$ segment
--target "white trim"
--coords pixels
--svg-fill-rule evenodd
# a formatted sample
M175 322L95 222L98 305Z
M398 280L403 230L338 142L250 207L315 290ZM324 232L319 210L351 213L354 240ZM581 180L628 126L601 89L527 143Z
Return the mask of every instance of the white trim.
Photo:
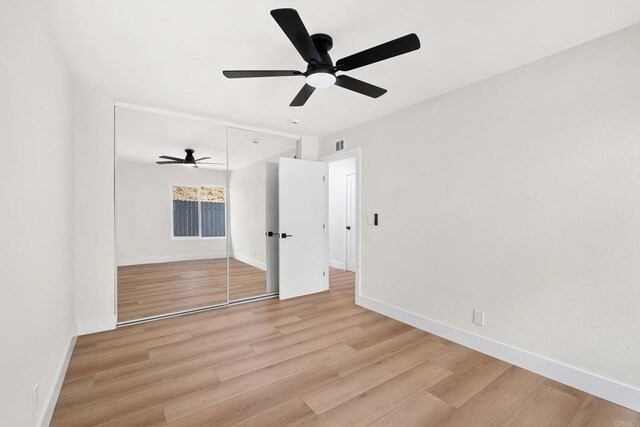
M640 390L631 386L539 355L453 327L423 316L379 301L361 294L359 305L366 308L462 345L554 380L636 411L640 411Z
M36 425L42 427L49 426L53 415L54 411L64 380L69 363L76 341L77 337L71 335L65 355L58 369L54 379L54 382L45 401L43 410Z
M129 258L118 260L117 266L127 266L134 265L151 264L171 262L192 260L215 259L219 259L226 258L226 253L208 253L204 254L191 254L169 255L145 257Z
M204 116L186 113L158 108L120 101L115 101L114 106L134 110L159 114L200 121L222 125L227 127L278 136L297 140L301 139L301 135L299 135L282 132L256 127L226 121Z
M261 270L266 271L266 263L251 258L241 254L234 253L230 253L228 258L234 258L244 263L252 266Z
M114 316L105 316L76 322L76 332L78 336L90 334L110 330L115 329L117 321L115 314Z
M360 305L361 291L361 270L362 262L361 258L362 250L362 227L363 221L361 220L362 216L362 171L361 148L357 147L355 148L342 150L331 154L320 157L319 161L328 163L352 157L356 158L356 241L356 263L357 263L355 275L355 303ZM328 247L328 226L325 235L326 241ZM327 252L327 260L328 258L328 250Z
M345 262L341 261L333 260L329 259L329 266L335 268L343 270L346 270L346 266Z

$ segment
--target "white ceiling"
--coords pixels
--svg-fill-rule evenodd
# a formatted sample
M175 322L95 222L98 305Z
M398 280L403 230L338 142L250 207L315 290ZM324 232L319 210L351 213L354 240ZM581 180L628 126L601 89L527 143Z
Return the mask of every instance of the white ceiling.
M382 1L374 0L329 0L300 2L276 0L49 0L54 24L70 69L76 80L102 88L119 100L203 114L222 119L299 134L324 135L400 109L640 22L640 0L429 0ZM310 33L323 32L333 36L335 46L330 53L334 60L411 32L417 33L422 43L421 50L347 73L389 90L377 101L337 87L317 91L303 108L293 108L288 105L305 81L300 77L230 80L221 75L222 69L305 69L303 61L268 12L277 7L296 7ZM298 126L288 123L293 118L301 120Z
M195 150L194 154L195 158L212 157L205 162L222 163L224 165L211 165L199 164L199 168L222 170L226 170L227 154L227 128L221 125L190 119L123 108L116 108L116 152L118 160L147 163L155 163L160 155L184 158L186 154L184 150L190 148ZM228 156L229 170L240 168L262 160L296 153L296 140L250 131L229 128L228 133ZM163 165L157 167L180 167L180 165Z

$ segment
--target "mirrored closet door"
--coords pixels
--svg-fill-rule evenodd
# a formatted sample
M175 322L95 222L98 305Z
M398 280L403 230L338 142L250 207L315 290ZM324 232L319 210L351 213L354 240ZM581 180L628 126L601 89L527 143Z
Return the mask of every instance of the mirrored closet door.
M297 139L287 138L225 126L213 121L141 108L115 107L115 136L117 303L118 324L124 324L228 304L278 294L278 166L281 158L295 158L298 150Z
M228 303L227 286L227 205L228 195L226 158L227 128L218 124L144 111L116 107L116 159L115 172L116 182L117 310L120 323Z

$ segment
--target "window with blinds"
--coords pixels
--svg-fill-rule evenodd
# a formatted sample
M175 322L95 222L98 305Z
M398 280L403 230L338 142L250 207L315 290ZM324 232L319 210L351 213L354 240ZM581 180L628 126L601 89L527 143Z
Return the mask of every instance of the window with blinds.
M207 238L214 237L225 237L225 188L221 186L173 186L172 196L173 202L173 237Z

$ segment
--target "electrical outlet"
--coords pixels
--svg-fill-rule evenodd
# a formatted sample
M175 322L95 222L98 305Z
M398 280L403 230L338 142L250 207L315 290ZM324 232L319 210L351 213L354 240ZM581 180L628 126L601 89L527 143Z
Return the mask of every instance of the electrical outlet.
M33 389L33 400L32 405L33 417L35 421L37 418L39 402L39 383L36 383Z
M485 326L485 312L477 309L473 309L473 323L474 323L480 326Z

